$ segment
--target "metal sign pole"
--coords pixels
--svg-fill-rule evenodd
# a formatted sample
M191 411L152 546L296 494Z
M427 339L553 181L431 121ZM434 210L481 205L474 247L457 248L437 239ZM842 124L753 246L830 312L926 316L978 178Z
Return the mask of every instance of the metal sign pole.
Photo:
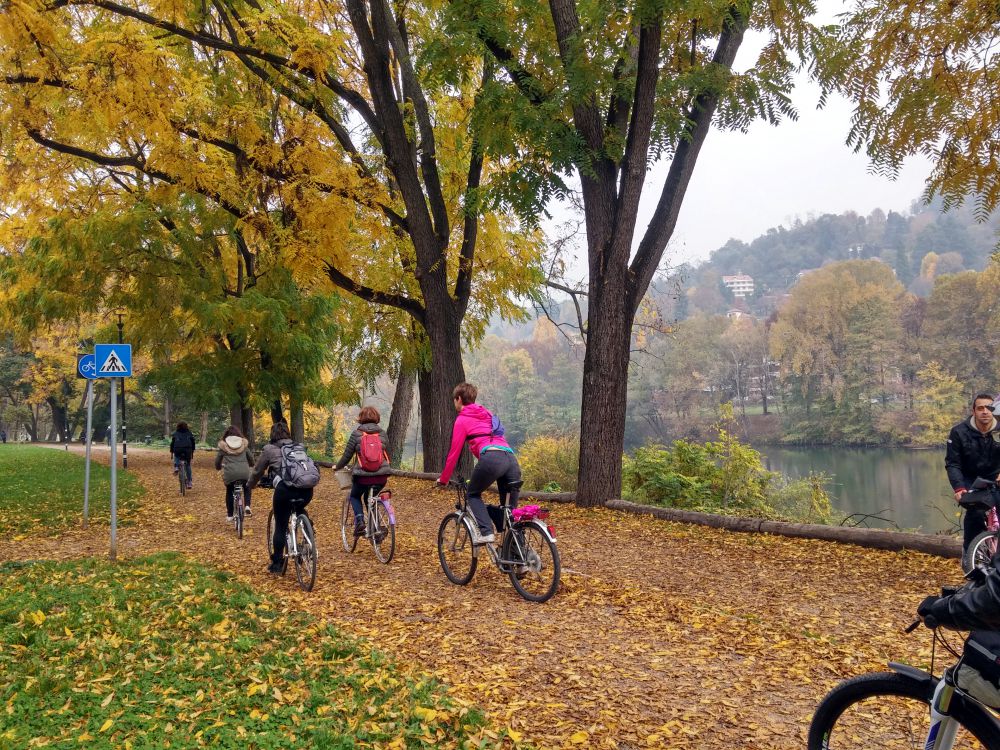
M110 539L110 558L113 562L117 556L117 462L116 439L117 417L116 391L114 379L109 379L109 385L111 390L110 409L111 430L110 435L110 466L111 470L110 481L111 490L110 501L111 524Z
M94 398L94 380L87 380L87 408L86 431L85 466L84 498L83 515L83 527L87 529L89 522L89 500L90 480L93 412Z

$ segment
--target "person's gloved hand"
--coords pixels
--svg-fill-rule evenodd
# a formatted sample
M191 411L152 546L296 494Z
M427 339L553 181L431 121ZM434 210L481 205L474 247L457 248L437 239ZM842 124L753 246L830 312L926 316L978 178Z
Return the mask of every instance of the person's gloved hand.
M925 625L930 628L934 628L942 626L947 627L954 627L954 620L951 615L949 605L951 597L927 596L918 606L917 611L923 620Z

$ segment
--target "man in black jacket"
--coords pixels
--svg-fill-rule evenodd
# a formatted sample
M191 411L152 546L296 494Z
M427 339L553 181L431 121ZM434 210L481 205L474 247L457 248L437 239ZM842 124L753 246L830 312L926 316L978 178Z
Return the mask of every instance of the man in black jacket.
M986 393L977 393L972 401L971 417L952 428L947 443L945 465L949 481L953 489L956 502L970 489L976 478L996 479L1000 473L1000 444L997 440L1000 436L996 433L997 421L993 413L993 397ZM967 508L963 524L963 549L967 548L973 539L985 529L985 510Z

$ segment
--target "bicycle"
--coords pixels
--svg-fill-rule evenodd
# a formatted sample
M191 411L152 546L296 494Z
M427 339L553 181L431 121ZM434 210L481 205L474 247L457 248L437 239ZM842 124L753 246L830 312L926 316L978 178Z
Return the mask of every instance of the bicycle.
M986 510L986 529L975 537L964 552L962 558L963 573L969 574L973 569L990 567L997 551L1000 538L1000 518L998 518L997 506L1000 501L1000 489L995 481L981 478L977 478L973 483L971 491L964 493L959 500L959 504L967 508L978 508Z
M454 584L465 585L471 581L477 569L481 550L485 547L489 557L501 573L506 573L515 589L524 599L535 602L545 602L555 594L560 579L561 565L554 529L545 522L550 512L535 505L516 508L521 481L510 483L506 493L501 494L502 521L499 541L492 543L479 542L477 522L467 504L467 480L450 480L448 486L456 488L457 498L455 510L444 518L439 528L437 544L440 563L447 578Z
M286 571L289 558L294 561L298 585L305 591L311 591L315 582L318 563L318 552L315 540L315 534L311 521L305 511L303 503L293 501L286 534L286 544L282 562L282 576ZM267 524L267 543L269 559L273 559L273 540L275 528L274 508L269 513Z
M888 664L892 671L865 674L843 681L827 694L816 709L808 733L807 750L835 750L839 748L878 748L888 750L915 748L930 750L975 749L1000 750L1000 722L986 706L955 683L962 656L949 646L935 628L933 644L940 643L960 661L944 670L940 678L934 675L934 649L929 672L893 661ZM910 634L922 622L918 619L904 630ZM937 625L928 617L924 623L933 628ZM954 589L942 589L942 595L954 593Z
M233 484L233 519L238 539L243 539L246 505L245 507L244 488L243 483L238 481Z
M377 559L386 565L393 559L395 544L395 515L391 500L391 491L382 489L376 497L375 486L370 486L361 499L365 530L364 538L369 540ZM342 542L345 552L351 553L355 550L359 537L354 534L355 518L353 507L348 496L343 500L341 530Z
M187 488L187 484L190 480L191 474L191 464L190 459L178 459L178 474L180 489L180 495L185 496Z

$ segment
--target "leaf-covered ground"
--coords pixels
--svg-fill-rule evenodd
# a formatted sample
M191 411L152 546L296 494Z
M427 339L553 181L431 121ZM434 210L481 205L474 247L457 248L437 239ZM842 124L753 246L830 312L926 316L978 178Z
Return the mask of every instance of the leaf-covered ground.
M432 680L404 676L381 654L303 612L287 612L230 575L165 553L116 564L97 559L68 563L8 563L0 566L3 585L0 601L0 748L56 747L127 748L195 747L265 749L296 747L348 748L363 747L402 748L479 747L480 718L446 698Z
M824 542L732 533L600 510L584 511L562 505L552 507L563 563L563 583L553 600L541 605L524 602L492 566L482 566L469 587L452 586L441 572L435 549L436 528L452 505L452 496L423 481L392 479L399 526L396 559L385 567L362 545L351 556L340 550L338 521L342 494L327 471L309 511L316 524L321 556L316 589L300 593L292 576L277 580L264 575L267 493L258 493L248 536L240 543L224 520L223 490L208 453L197 455L194 492L180 498L167 457L161 453L130 451L129 465L150 491L135 526L121 531L118 551L127 556L174 549L223 569L338 628L366 639L401 662L441 677L459 703L482 706L492 727L540 747L802 748L812 709L838 679L883 666L890 659L924 665L930 657L930 639L922 629L907 637L901 634L921 597L959 578L958 563L913 553L892 553ZM34 538L29 548L0 546L0 558L106 555L107 532L75 530L56 539Z

